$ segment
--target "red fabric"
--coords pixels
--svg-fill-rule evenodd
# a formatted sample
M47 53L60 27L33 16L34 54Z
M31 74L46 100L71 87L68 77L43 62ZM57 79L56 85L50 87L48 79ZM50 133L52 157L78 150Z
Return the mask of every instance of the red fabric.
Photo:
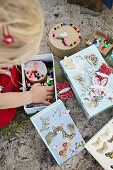
M112 68L107 66L105 63L103 63L100 68L100 73L103 73L109 76L112 72Z
M10 70L11 74L11 78L8 76L2 74L1 76L0 74L0 86L4 87L4 90L3 88L2 93L11 92L18 92L20 87L20 84L17 82L21 82L21 76L19 72L18 71L14 65L13 68ZM8 124L13 118L16 112L16 108L12 108L8 109L0 109L0 127L2 127Z
M112 72L112 68L107 66L105 63L103 63L100 68L99 72L105 74L109 76ZM108 78L103 77L99 75L95 76L100 79L101 82L102 80L106 79L106 82L104 86L106 86L108 82Z
M68 97L73 98L74 96L74 95L71 89L66 92L62 93L60 97L62 98L60 99L64 102ZM63 84L56 82L57 89L60 91L64 89L69 87L69 85L68 81L64 81L64 83Z

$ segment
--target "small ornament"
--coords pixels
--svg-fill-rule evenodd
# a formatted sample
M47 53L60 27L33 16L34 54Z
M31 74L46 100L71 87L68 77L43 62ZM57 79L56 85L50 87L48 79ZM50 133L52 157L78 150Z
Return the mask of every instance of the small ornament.
M74 98L74 96L73 91L72 93L70 86L69 88L69 83L66 81L65 80L63 84L57 82L56 84L57 88L59 91L60 96L62 101L64 102L68 97Z
M112 42L111 41L106 39L105 41L104 39L104 42L103 46L101 50L106 51L107 47L108 47L112 46Z
M51 67L48 72L49 73L51 74L53 71L53 67Z
M53 126L52 128L54 133L56 133L62 131L63 131L63 124L61 124L57 126Z
M57 145L53 146L54 149L59 150L60 145L57 143Z
M43 131L46 130L50 128L48 125L50 125L49 120L48 118L40 118L40 119L42 122L42 129L39 131Z
M69 35L67 34L69 33L65 32L59 35L62 37L65 38Z
M108 148L107 144L108 143L104 142L102 148L97 149L96 152L100 154L103 154Z
M82 74L78 74L74 76L73 75L73 79L79 81L79 82L81 85L82 86L86 85L85 84L85 80L86 82L85 78L82 77Z
M90 44L91 46L92 42L90 40L87 42L89 46Z
M75 126L73 124L69 124L67 127L71 133L67 133L64 129L62 132L63 137L64 139L67 138L71 140L72 139L73 139L76 134L75 131Z
M67 111L61 110L61 116L63 116L67 118L69 114L70 110L65 110Z
M59 155L61 156L63 160L66 160L67 156L67 152L68 152L70 148L73 143L73 141L71 141L63 143L62 148L63 146L62 150L59 151Z
M97 36L93 37L96 39L99 37Z
M82 141L78 143L75 143L75 150L76 150L80 147L84 147L84 142Z
M98 38L99 42L101 43L102 42L102 38Z
M104 40L104 42L103 47L107 47L112 45L112 42L109 40Z
M88 56L83 57L86 59L87 59L88 62L92 65L97 66L98 62L98 58L93 54L92 54Z
M59 113L60 109L58 108L54 109L56 110L52 110L53 114L52 115L53 118Z
M97 39L95 40L94 38L93 43L94 44L98 47L100 46L99 40Z
M102 47L102 49L100 50L106 51L106 47Z
M69 69L76 69L76 65L66 56L64 58L64 65Z

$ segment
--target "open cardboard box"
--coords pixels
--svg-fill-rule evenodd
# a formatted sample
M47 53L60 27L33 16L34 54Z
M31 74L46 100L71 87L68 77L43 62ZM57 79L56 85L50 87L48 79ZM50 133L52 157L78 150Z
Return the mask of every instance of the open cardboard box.
M113 66L113 57L111 57L112 51L113 53L113 47L111 51L105 59L106 61L107 62L111 65Z
M113 47L113 44L112 45L107 47L105 51L103 50L102 49L104 41L105 40L109 40L113 43L113 39L98 31L96 31L90 38L86 43L87 46L89 46L93 44L93 41L95 38L96 35L98 38L102 38L102 42L100 42L100 46L97 47L100 52L101 53L103 57L107 57L108 53L109 54Z
M35 55L32 60L35 61L37 60L40 61L44 62L46 65L47 67L48 63L51 63L53 67L53 75L55 90L55 95L54 100L53 102L57 100L57 96L56 83L55 68L54 63L54 59L53 54L45 54L41 55ZM32 104L28 105L24 105L24 109L27 114L31 114L36 112L39 111L40 111L46 107L47 107L46 105L42 104ZM23 63L22 65L22 79L23 87L23 91L26 91L27 90L26 83L25 79L26 79L25 75L25 71L24 69L25 65Z

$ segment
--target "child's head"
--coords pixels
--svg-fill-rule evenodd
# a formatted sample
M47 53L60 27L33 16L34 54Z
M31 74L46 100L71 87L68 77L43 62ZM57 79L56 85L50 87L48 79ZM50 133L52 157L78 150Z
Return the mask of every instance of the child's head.
M27 61L35 55L38 51L39 45L41 40L43 28L43 21L42 16L40 11L40 7L38 3L34 0L0 0L0 58L7 58L11 59L14 64L19 64L23 62ZM7 23L10 34L13 36L15 42L9 45L3 43L3 25L5 28Z

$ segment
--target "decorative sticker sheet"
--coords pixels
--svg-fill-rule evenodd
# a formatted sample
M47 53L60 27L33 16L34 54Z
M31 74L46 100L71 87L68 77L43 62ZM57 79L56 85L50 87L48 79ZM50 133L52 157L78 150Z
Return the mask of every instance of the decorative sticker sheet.
M90 140L85 146L85 147L90 153L100 164L105 170L112 170L113 168L113 118L112 118L109 123L104 126L95 136L91 139Z
M64 59L60 63L65 75L70 83L74 93L78 100L84 108L86 116L90 118L107 109L113 106L113 79L112 68L108 67L105 61L101 55L99 51L95 45L93 45L69 57L64 56Z
M85 143L82 137L74 123L69 114L71 110L67 110L61 100L58 100L58 101L49 106L45 109L39 113L38 113L32 117L31 116L31 120L35 127L38 132L47 146L50 151L55 159L59 165L61 164L73 156L77 154L82 150L84 149L84 145Z

